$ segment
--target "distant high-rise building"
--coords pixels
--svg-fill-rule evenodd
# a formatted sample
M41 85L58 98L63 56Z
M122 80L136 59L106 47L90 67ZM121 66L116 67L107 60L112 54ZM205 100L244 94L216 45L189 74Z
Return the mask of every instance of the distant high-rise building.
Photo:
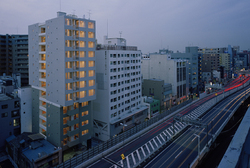
M189 77L189 84L190 90L194 91L197 90L197 87L199 83L199 62L198 47L192 46L194 47L186 47L185 53L171 53L171 58L174 59L184 59L188 61L189 67L188 71Z
M11 35L5 34L7 35L0 35L0 66L0 75L6 74L7 75L11 76L13 72L14 73L17 74L18 72L21 76L21 86L17 86L19 87L28 85L28 35Z
M108 38L105 36L103 45L97 45L96 56L96 60L97 92L97 98L93 104L93 122L94 136L102 140L106 140L144 121L147 116L148 111L148 107L141 104L141 97L142 93L141 88L141 51L136 49L138 47L130 46L126 46L126 40L123 38Z
M67 15L63 12L58 12L56 18L50 19L42 23L30 25L28 30L29 34L29 83L32 87L32 121L32 131L36 133L40 133L46 136L47 140L56 146L60 146L64 150L70 147L80 144L89 145L92 132L91 103L96 97L95 91L96 87L95 81L96 77L95 73L96 69L95 60L95 21L83 18L79 18L75 15Z

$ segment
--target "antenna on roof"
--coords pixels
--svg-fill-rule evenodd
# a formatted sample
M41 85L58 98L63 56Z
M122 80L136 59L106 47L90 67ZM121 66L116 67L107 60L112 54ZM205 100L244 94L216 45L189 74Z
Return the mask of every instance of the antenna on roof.
M107 38L108 36L108 18L107 20Z
M61 10L61 0L60 1L60 12Z
M119 31L120 37L121 38L122 31Z
M90 11L92 10L89 10L88 15L89 13L89 20L90 18L91 12Z

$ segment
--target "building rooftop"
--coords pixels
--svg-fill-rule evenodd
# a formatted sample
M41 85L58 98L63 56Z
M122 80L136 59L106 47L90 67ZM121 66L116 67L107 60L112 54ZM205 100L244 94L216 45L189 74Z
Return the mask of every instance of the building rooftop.
M61 149L53 145L43 138L45 137L39 134L36 134L25 132L24 133L16 137L15 136L11 136L5 140L17 148L22 150L22 152L31 162L36 161L43 158L48 156L52 154L56 151L60 150Z
M0 101L12 100L10 99L13 99L5 94L0 94Z

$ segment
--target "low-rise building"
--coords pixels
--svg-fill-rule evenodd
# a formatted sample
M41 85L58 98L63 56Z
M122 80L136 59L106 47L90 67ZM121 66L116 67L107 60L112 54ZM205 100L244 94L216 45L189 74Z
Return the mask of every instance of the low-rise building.
M33 168L48 167L52 167L62 163L62 148L54 146L46 140L45 140L43 135L39 134L27 133L25 132L18 136L13 135L6 139L7 144L6 146L6 150L7 152L15 163L20 167Z

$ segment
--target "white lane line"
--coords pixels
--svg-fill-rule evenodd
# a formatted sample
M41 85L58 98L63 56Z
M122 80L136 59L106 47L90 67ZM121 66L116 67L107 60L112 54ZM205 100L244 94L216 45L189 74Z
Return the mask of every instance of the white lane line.
M146 155L143 148L141 147L142 152L145 158Z
M132 154L131 152L132 161L133 160L135 166L136 162L134 156L133 152Z
M196 138L195 136L192 140L192 143Z
M166 141L165 137L164 139L163 136L160 134L159 133L160 137L164 140L162 141Z
M158 146L158 145L153 137L153 141L155 144L157 148Z
M147 149L149 154L152 152L150 151L148 146L146 145L148 144L145 145Z
M128 156L126 156L127 166L129 168L130 168L129 160Z
M155 138L157 138L160 144L162 144L162 143L158 136Z
M149 140L149 143L151 146L154 151L154 148L151 142Z
M176 159L182 152L182 151L174 158Z
M138 149L136 151L139 161L141 160L141 158L139 154Z

